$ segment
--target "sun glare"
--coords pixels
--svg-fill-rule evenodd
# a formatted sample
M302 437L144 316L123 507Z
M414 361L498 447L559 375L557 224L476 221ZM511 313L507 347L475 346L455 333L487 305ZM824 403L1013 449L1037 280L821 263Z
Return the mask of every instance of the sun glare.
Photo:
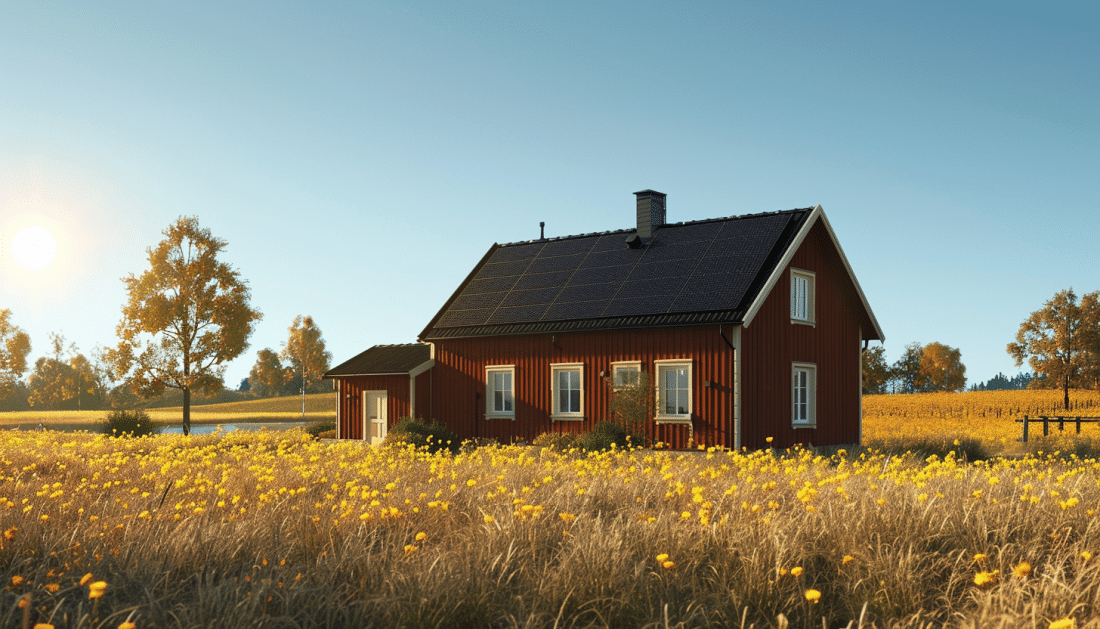
M37 226L30 226L17 233L13 239L11 245L12 254L16 262L25 268L32 270L42 270L50 265L56 254L56 241L53 235L47 229Z

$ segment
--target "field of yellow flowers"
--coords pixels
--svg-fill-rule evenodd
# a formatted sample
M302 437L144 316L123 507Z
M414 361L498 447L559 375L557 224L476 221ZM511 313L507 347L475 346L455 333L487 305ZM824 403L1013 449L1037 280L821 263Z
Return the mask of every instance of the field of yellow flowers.
M869 450L835 453L617 450L594 454L515 446L487 447L457 455L314 441L297 431L115 439L81 433L1 431L0 444L0 627L110 627L603 627L1096 627L1100 606L1100 463L1054 452L968 463L956 457L889 456Z

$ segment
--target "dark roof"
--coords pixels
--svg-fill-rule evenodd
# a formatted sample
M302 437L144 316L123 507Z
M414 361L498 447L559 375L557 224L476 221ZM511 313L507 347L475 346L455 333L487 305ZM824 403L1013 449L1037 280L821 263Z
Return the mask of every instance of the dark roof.
M430 346L419 343L412 344L384 345L376 345L328 371L323 377L327 378L343 376L393 374L402 374L407 373L426 362L430 359Z
M423 340L451 337L538 333L571 330L670 326L740 321L813 208L809 208L665 225L656 230L650 242L630 249L625 241L634 229L498 245L494 245L420 335Z

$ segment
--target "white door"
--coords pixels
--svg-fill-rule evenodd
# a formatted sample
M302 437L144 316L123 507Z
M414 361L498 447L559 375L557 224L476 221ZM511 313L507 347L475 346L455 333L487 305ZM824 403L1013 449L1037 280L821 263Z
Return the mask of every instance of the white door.
M387 431L387 391L382 391L363 391L364 401L363 407L364 411L364 434L371 445L378 445L385 439Z

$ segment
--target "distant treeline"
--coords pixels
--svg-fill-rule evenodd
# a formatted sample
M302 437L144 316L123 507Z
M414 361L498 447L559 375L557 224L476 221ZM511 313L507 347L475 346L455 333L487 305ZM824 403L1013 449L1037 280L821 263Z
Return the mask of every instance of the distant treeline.
M996 376L985 382L981 382L971 385L968 390L973 391L1019 390L1027 389L1032 381L1036 379L1035 375L1031 373L1020 373L1010 378L999 372Z

